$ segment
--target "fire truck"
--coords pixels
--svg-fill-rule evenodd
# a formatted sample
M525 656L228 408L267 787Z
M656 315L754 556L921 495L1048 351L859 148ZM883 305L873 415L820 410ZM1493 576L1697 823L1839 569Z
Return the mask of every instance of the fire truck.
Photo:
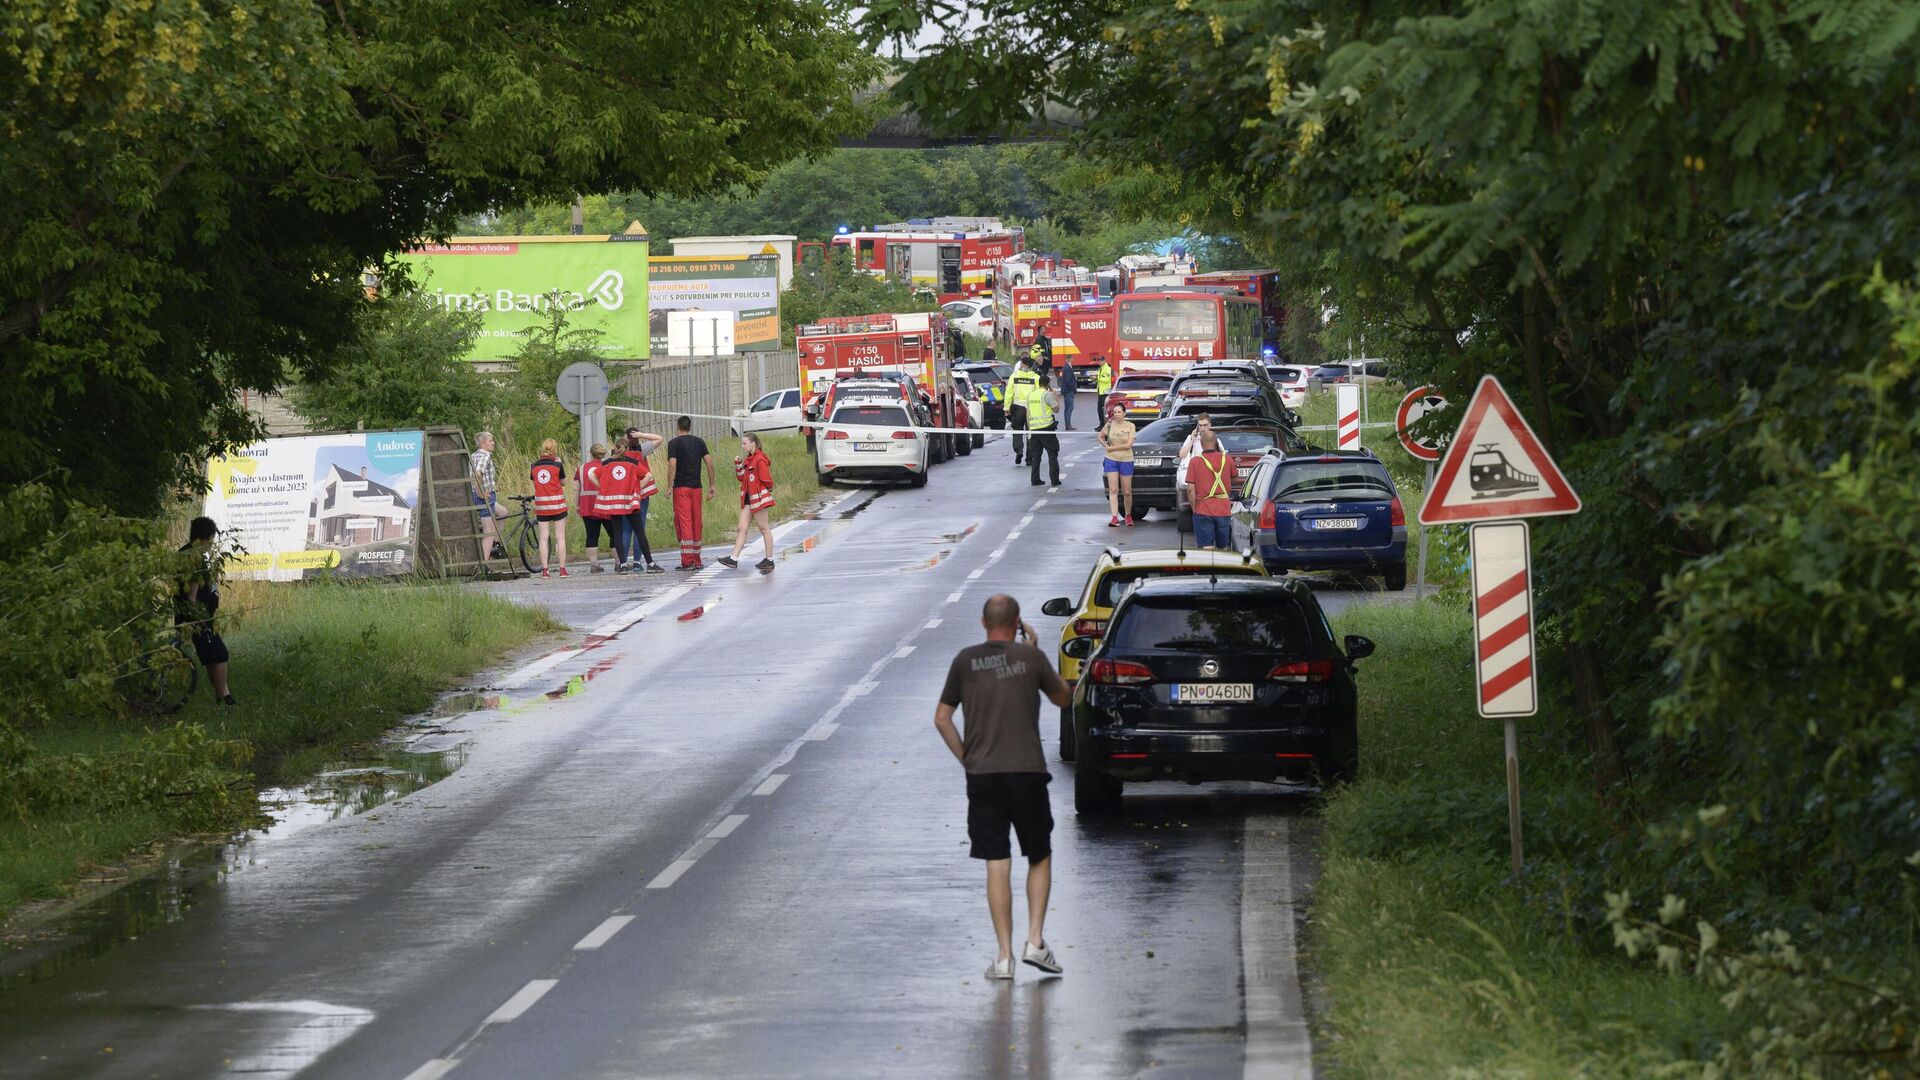
M1260 358L1262 345L1260 310L1257 300L1223 291L1167 289L1153 292L1122 294L1114 299L1116 314L1115 344L1119 373L1140 372L1176 373L1191 363L1207 360Z
M825 256L827 246L849 252L853 268L925 290L940 303L989 294L994 286L994 270L1002 261L1024 250L1024 232L1019 226L1007 226L996 218L964 217L941 217L878 225L868 230L838 234L825 244L814 242L800 244L802 261Z
M1041 259L1026 255L1004 260L996 270L994 297L996 336L1014 356L1021 355L1034 338L1037 330L1051 315L1055 305L1096 299L1097 283L1093 271L1064 260Z
M1078 370L1089 370L1099 362L1105 361L1111 365L1118 358L1115 347L1117 326L1114 300L1106 299L1054 304L1044 323L1052 343L1052 352L1057 364L1064 358Z
M1264 349L1278 353L1280 335L1288 315L1280 297L1280 273L1272 270L1235 270L1190 275L1184 280L1187 286L1210 289L1223 287L1238 295L1254 298L1260 305Z
M835 384L865 376L884 378L907 377L902 399L921 419L924 427L961 428L961 406L950 370L947 318L937 313L881 314L828 318L796 328L799 383L804 396L802 435L811 435L810 427L829 415L835 399ZM929 462L938 463L970 451L970 442L959 435L930 435Z
M1177 251L1168 255L1146 254L1133 254L1121 256L1113 266L1101 269L1111 271L1116 280L1114 294L1140 291L1153 286L1178 286L1187 284L1189 277L1197 272L1197 262L1192 255Z

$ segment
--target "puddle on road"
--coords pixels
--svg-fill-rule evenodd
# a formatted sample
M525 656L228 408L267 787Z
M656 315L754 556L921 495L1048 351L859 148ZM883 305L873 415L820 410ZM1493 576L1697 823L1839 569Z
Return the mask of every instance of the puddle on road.
M0 929L0 1001L19 989L97 957L124 943L182 918L231 874L245 871L268 846L312 826L370 811L445 778L466 761L464 744L445 751L420 753L387 746L333 765L300 786L261 790L258 804L264 824L218 842L181 842L169 847L151 864L120 884L107 878L91 883L105 892L37 919L30 916Z

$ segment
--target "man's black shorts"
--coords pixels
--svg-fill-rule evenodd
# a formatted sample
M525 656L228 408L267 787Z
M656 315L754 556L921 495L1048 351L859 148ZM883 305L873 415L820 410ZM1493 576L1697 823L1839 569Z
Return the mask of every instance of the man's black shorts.
M967 773L968 827L972 858L987 860L1010 859L1011 853L1008 832L1010 827L1019 840L1022 853L1031 862L1043 861L1051 855L1050 836L1053 825L1047 786L1051 778L1048 773Z
M208 667L229 662L229 652L220 635L209 628L203 628L194 632L190 638L195 652L201 664Z

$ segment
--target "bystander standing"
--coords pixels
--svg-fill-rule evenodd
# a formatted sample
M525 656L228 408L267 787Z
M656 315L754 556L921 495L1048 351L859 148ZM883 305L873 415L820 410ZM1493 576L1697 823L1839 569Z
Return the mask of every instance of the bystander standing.
M215 630L214 619L220 604L219 573L219 553L214 549L219 529L211 518L195 517L190 524L188 541L178 550L191 558L176 588L174 602L176 626L188 629L191 643L197 658L207 672L210 685L217 700L226 705L238 704L230 691L228 666L230 655L224 640Z
M497 498L497 469L494 459L495 440L491 432L481 431L476 434L474 442L475 450L470 458L473 498L473 504L479 511L483 532L483 544L489 558L505 558L506 554L497 537L496 520L501 514Z
M692 432L692 419L682 414L676 421L676 436L667 443L668 474L676 533L680 552L679 571L695 571L702 567L702 542L704 533L703 500L711 500L716 485L713 465L707 444ZM703 493L702 480L704 469L706 485Z

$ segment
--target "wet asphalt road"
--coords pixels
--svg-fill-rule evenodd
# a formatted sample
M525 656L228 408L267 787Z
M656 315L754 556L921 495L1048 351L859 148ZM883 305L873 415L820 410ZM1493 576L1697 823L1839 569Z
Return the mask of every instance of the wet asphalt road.
M127 936L10 959L0 990L0 1075L8 1077L158 1076L497 1077L574 1076L1049 1077L1306 1075L1305 1029L1293 967L1294 902L1311 880L1311 794L1266 786L1132 785L1120 819L1082 824L1071 811L1071 769L1054 763L1055 885L1047 935L1067 969L1057 980L1023 966L1011 987L982 980L993 951L979 864L966 857L963 775L932 731L931 715L950 655L980 638L979 605L994 591L1018 596L1051 651L1060 621L1037 616L1044 598L1076 592L1100 545L1167 546L1169 524L1107 529L1096 455L1083 438L1068 443L1066 483L1056 492L1030 487L1003 440L936 470L927 488L856 494L783 534L777 571L543 585L607 593L598 610L575 595L568 612L583 622L614 608L648 617L609 637L572 635L571 647L494 674L499 691L419 738L419 749L459 746L464 763L443 781L361 815L276 831L224 851ZM1327 590L1329 608L1364 599L1359 593Z

